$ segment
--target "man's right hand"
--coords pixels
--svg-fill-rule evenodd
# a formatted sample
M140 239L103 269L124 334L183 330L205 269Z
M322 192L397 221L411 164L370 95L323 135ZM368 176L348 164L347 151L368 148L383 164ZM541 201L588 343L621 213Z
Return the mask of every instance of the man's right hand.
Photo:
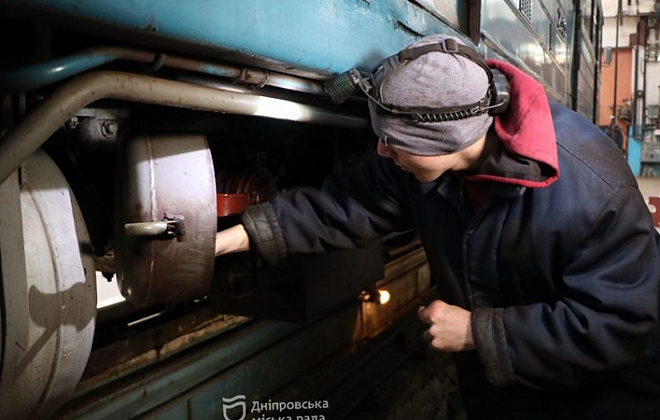
M239 224L216 233L215 250L215 256L219 256L225 254L248 251L250 248L249 238L243 224Z

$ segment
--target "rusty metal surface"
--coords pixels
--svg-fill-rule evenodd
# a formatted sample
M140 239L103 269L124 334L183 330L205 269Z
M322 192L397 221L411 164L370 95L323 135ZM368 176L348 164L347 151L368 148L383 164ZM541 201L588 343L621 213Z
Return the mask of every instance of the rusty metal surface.
M198 134L141 134L127 140L123 152L120 187L119 208L115 228L118 279L123 295L132 301L143 304L161 301L183 301L202 297L207 293L214 264L214 242L217 220L216 216L215 179L211 155L205 138ZM167 233L153 236L129 236L126 224L172 221L177 228Z

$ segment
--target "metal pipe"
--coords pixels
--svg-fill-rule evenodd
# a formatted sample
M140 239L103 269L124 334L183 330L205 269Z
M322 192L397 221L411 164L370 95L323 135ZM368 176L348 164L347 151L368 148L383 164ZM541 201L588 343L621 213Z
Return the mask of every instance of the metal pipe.
M594 104L592 114L592 122L597 124L599 120L600 112L599 106L600 102L600 86L602 79L602 71L601 73L602 61L598 58L593 69L595 75L592 102ZM603 40L602 29L598 31L597 41L594 47L596 54L601 54ZM604 18L601 10L599 14L597 24L599 28L602 28L604 24Z
M158 57L156 53L127 48L102 46L82 50L76 53L48 61L27 66L0 71L0 91L18 92L32 89L60 81L117 60L127 60L145 63L152 63Z
M108 71L87 73L72 79L48 97L24 119L0 139L0 184L53 134L80 109L95 101L105 98L182 108L265 117L358 129L366 127L368 120L356 116L332 112L322 108L258 95L234 92L230 92L147 76Z
M617 110L617 101L618 79L618 68L619 46L619 27L622 23L622 0L618 0L617 17L616 21L615 42L615 56L614 79L614 86L613 103L612 114L614 118L612 122L616 123L618 119ZM609 127L612 128L612 126Z
M241 83L261 86L266 85L291 90L319 95L325 95L322 83L279 73L275 73L262 69L232 66L227 64L219 64L130 48L107 46L100 46L82 50L76 53L48 61L18 68L0 71L0 91L17 92L28 90L58 82L117 60L134 61L153 65L155 71L163 67L167 67L203 73L228 78Z
M262 86L266 85L295 91L320 95L325 95L325 91L322 83L302 78L279 73L275 73L264 69L232 66L227 64L220 64L167 55L163 57L163 66L182 70L186 70L224 77L243 84Z
M643 140L644 134L644 128L646 124L646 100L647 78L647 66L648 60L644 58L642 73L643 71L643 84L642 91L643 93L641 110L636 109L640 114L633 123L634 136L639 138ZM639 121L641 121L641 124L635 124Z
M580 73L581 55L583 50L582 45L582 32L581 28L582 24L583 14L581 7L576 7L574 19L575 21L575 27L578 28L575 32L572 47L572 54L570 68L570 89L569 94L570 108L576 111L579 110L578 92L579 90L578 83L580 79L579 75ZM576 0L575 5L579 4Z

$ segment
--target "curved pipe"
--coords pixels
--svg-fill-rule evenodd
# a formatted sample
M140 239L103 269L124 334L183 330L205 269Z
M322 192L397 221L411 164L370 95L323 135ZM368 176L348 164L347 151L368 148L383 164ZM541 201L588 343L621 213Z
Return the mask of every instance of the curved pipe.
M48 61L18 68L0 71L0 90L5 90L11 92L16 92L28 90L54 83L117 60L127 60L145 63L151 63L155 61L157 54L140 50L118 47L96 47L82 50L76 53Z
M131 48L108 46L101 46L82 50L76 53L48 61L18 68L0 71L0 91L17 92L33 89L53 83L58 82L117 60L134 61L152 65L155 71L162 67L167 67L203 73L232 79L237 82L261 86L265 85L324 96L325 92L321 83L279 73L273 73L263 69L247 68L242 68L225 64L219 64L140 50Z
M53 134L80 109L99 99L113 99L191 109L265 117L357 129L366 127L366 120L355 116L335 113L321 108L253 94L230 92L147 76L108 71L87 73L71 80L48 97L32 112L10 131L0 139L0 184L15 170Z

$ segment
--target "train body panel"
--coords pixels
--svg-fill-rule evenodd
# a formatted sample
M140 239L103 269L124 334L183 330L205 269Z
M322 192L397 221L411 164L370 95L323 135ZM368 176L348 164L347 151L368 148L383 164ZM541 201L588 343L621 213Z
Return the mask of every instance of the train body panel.
M0 405L13 411L0 411L0 420L141 418L236 419L278 418L355 419L380 418L409 409L409 419L423 412L460 412L450 358L428 354L415 313L418 304L434 296L425 256L414 231L393 235L375 246L323 255L290 257L271 267L247 252L210 261L213 231L235 224L246 206L263 202L290 188L318 185L325 177L358 164L373 152L376 139L371 131L365 98L357 96L338 106L325 95L324 82L352 67L368 72L381 60L422 36L439 33L457 36L487 57L508 61L542 82L549 96L595 121L598 90L601 9L598 0L484 0L476 2L432 0L244 0L208 1L1 0L0 36L12 40L0 60L0 204L0 253ZM49 204L29 205L31 176L38 176L43 158L63 197L53 201L54 213L37 217ZM93 308L88 277L94 269L101 286L107 279L124 296L109 306ZM55 312L71 297L75 303L64 312L75 320L35 315ZM48 264L28 269L48 245ZM41 386L40 396L27 398L29 383ZM56 233L75 222L77 233ZM76 364L66 360L67 354L75 354ZM40 289L54 283L56 291Z
M320 0L282 0L275 9L268 0L250 1L231 0L214 7L202 0L188 1L183 8L179 1L149 2L118 1L109 3L101 0L80 2L74 1L35 1L28 3L10 0L4 2L5 10L21 15L36 13L49 21L73 23L118 41L137 42L147 46L193 54L288 72L302 73L314 77L328 76L355 66L369 71L381 59L396 52L419 36L448 30L430 7L422 2L383 0L376 2L346 0L329 2Z

